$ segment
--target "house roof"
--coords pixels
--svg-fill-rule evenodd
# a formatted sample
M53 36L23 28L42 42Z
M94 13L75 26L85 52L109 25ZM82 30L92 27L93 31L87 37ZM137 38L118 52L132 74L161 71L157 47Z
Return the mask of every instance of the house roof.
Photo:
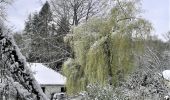
M164 70L162 73L164 78L167 80L170 80L170 70Z
M33 73L35 78L38 82L40 85L65 85L66 81L66 77L65 77L59 73L51 69L40 63L30 63L29 62L28 67L29 65Z

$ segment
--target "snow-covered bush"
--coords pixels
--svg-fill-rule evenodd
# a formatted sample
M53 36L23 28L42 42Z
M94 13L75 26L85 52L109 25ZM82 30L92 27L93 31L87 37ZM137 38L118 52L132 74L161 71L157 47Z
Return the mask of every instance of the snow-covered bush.
M145 52L143 56L140 56L140 60L136 59L136 68L132 73L127 76L125 81L120 81L118 86L115 87L111 85L108 85L102 86L98 84L94 84L88 85L87 89L84 93L83 91L83 98L86 100L167 100L169 99L165 99L169 97L170 90L165 81L162 75L161 68L162 63L164 63L161 58L159 58L153 50L149 49Z
M109 85L102 86L96 83L95 84L91 84L87 86L87 90L81 93L81 96L82 94L84 100L128 100L128 99L124 94L123 96L122 91L120 91L112 86L108 84Z
M156 73L154 74L150 72L149 71L145 73L144 71L139 70L132 74L131 75L128 79L127 81L121 83L122 85L118 87L114 87L111 85L106 85L102 86L98 84L92 84L88 85L86 91L79 93L82 95L83 99L84 100L162 100L169 95L168 87L165 84L163 78Z

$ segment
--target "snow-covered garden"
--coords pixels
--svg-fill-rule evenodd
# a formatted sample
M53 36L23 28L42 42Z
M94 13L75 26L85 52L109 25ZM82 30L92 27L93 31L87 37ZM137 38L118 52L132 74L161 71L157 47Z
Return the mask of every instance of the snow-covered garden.
M13 4L18 6L18 2L29 3L24 7L19 4L21 9L27 8L27 7L31 1L17 0L0 0L0 81L0 100L170 100L170 31L163 34L164 38L162 39L155 35L154 30L154 25L147 19L143 17L142 0L46 0L37 0L36 4L42 4L37 9L27 15L23 23L23 29L17 31L10 27L9 21L14 17L8 17L8 8L12 7ZM21 18L16 18L15 21L20 22ZM17 13L17 11L12 13Z

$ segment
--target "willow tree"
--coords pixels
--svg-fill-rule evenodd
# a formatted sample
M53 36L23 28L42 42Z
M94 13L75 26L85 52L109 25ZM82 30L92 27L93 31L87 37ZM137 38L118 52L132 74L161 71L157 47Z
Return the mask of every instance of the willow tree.
M103 19L99 18L92 19L88 22L84 24L77 27L73 28L73 34L66 37L65 40L69 41L73 49L74 49L75 55L74 59L70 59L65 62L63 69L64 73L67 78L67 85L68 93L73 94L86 89L86 86L91 83L99 83L100 85L109 84L114 85L112 86L117 86L119 82L125 79L127 74L134 68L134 63L135 59L134 55L141 52L143 47L142 41L145 39L150 32L152 28L150 23L146 20L138 17L140 11L139 6L139 2L133 0L129 1L123 0L125 1L117 1L119 0L113 2L113 7L110 14L107 18Z

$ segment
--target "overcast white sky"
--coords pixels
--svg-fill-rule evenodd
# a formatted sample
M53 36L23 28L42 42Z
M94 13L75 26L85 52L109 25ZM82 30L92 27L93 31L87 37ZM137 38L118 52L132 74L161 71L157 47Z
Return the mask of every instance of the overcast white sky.
M142 3L142 8L146 11L142 14L144 18L148 19L153 25L155 29L154 33L158 35L161 39L162 34L170 30L170 0L143 0ZM15 31L18 31L23 29L24 27L24 23L30 13L40 9L42 5L42 2L39 1L41 1L45 2L45 0L14 0L15 2L9 7L7 12L8 14L8 25L12 26Z

